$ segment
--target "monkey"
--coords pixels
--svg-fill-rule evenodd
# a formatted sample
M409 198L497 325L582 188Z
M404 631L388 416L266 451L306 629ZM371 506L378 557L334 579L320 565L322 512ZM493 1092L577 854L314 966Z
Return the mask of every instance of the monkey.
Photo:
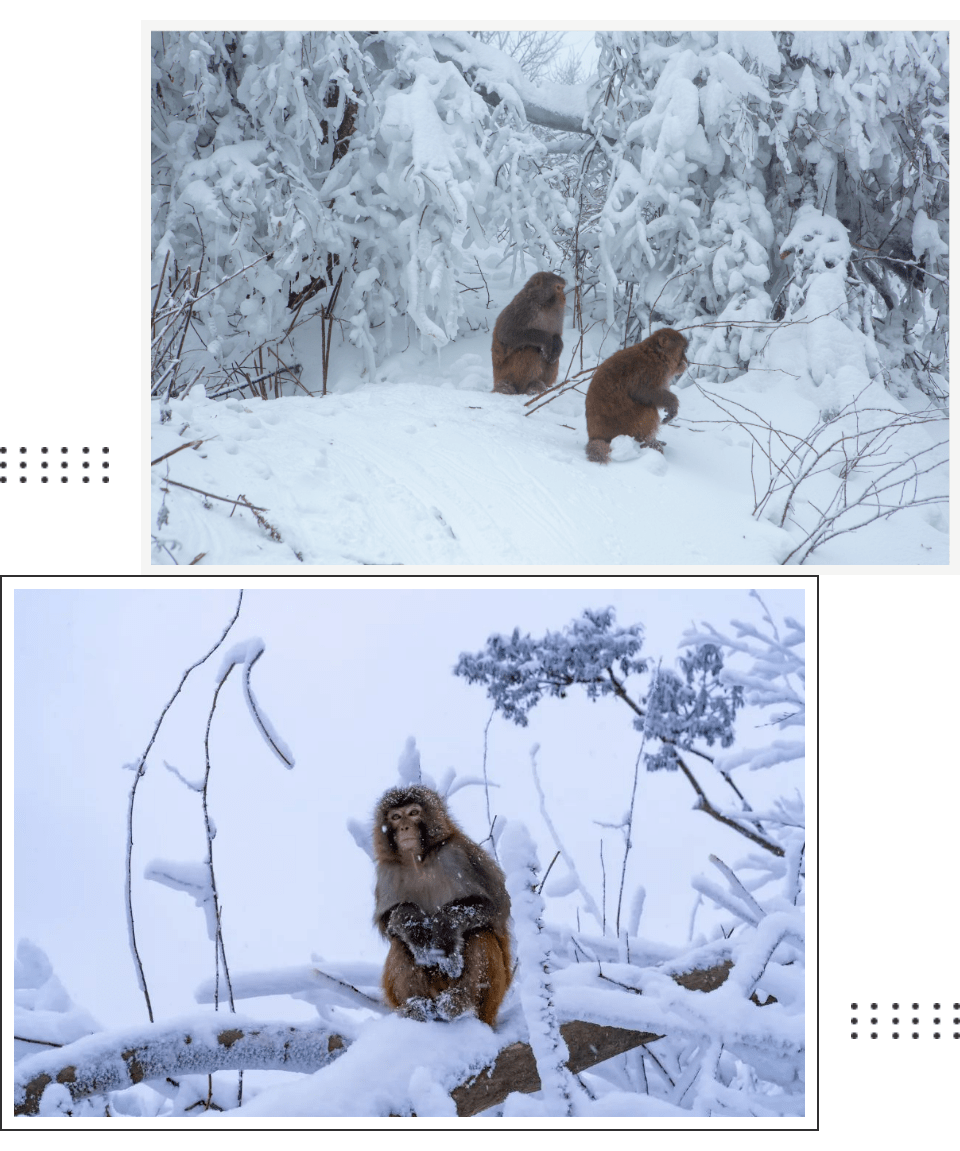
M600 463L608 462L611 440L618 435L631 435L642 445L654 448L662 453L664 445L655 435L661 422L658 409L665 409L664 423L672 420L678 413L678 399L669 389L669 383L688 367L685 352L688 341L679 331L667 328L656 332L640 343L616 352L600 364L593 375L586 397L586 416L588 439L586 454L589 460Z
M443 798L422 784L389 789L377 804L373 829L373 843L377 869L374 923L390 945L382 976L384 998L391 1007L414 1019L449 1019L470 1012L492 1027L511 979L511 951L508 924L510 903L501 869L484 850L465 835L449 815Z
M500 314L494 326L492 352L494 382L493 391L508 394L538 394L554 383L558 374L559 358L563 348L561 336L566 301L564 291L565 280L554 273L538 272L531 277L523 288Z

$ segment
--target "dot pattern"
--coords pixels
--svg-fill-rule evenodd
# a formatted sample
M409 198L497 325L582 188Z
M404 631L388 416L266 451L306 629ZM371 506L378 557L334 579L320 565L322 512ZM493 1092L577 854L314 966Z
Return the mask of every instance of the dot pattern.
M875 1002L867 1003L851 1002L850 1007L851 1039L866 1038L891 1038L895 1040L903 1038L930 1038L937 1040L944 1038L960 1039L960 1002L947 1003L893 1002L888 1005Z
M21 445L14 447L0 445L0 485L12 482L23 484L33 481L45 484L58 481L62 486L71 482L108 484L110 480L110 450L108 446L93 447L86 445L71 448L67 446L56 448L47 445L31 448Z

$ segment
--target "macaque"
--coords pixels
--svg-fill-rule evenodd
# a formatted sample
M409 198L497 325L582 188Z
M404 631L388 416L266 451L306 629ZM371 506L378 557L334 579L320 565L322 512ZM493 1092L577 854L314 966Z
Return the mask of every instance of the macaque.
M523 288L499 315L494 328L492 346L494 384L493 391L510 394L538 394L554 383L558 375L559 359L563 346L561 335L565 308L564 279L550 272L538 272L530 278Z
M640 343L616 352L600 364L593 375L586 397L586 416L588 439L586 454L592 462L607 463L610 453L610 441L618 435L630 435L643 445L663 452L664 443L655 437L660 424L659 408L666 411L663 423L672 420L678 412L678 399L669 389L670 382L687 368L685 353L688 341L680 332L668 328L659 330Z
M492 1027L512 976L508 926L510 904L501 869L481 847L466 837L449 816L443 798L427 787L418 785L389 789L379 801L374 819L373 842L377 868L375 924L390 944L381 982L387 1004L415 1019L450 1019L470 1011Z

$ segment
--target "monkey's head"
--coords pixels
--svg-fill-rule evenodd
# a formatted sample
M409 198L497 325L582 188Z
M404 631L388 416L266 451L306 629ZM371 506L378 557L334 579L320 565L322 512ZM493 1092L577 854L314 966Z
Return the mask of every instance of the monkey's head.
M533 275L525 286L525 290L529 290L536 298L539 303L544 306L558 302L561 307L565 307L566 301L564 289L566 281L558 275L548 272L539 272Z
M376 809L373 832L374 848L378 861L383 862L411 856L420 857L450 837L455 829L447 812L444 801L435 791L419 785L389 789L381 798Z
M678 375L687 369L688 364L685 353L689 340L679 332L673 329L666 328L653 333L649 338L650 342L655 343L667 361L676 365L675 371Z

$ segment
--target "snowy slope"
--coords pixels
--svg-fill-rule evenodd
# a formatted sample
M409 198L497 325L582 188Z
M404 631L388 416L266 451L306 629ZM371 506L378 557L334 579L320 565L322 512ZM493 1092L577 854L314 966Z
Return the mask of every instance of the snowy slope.
M284 545L270 542L245 510L241 514L249 529L241 534L229 519L230 504L204 510L200 496L178 501L169 526L191 554L206 550L205 563L296 563L290 548L300 551L306 564L610 564L775 562L780 531L745 518L737 540L729 531L731 492L718 476L706 486L691 434L670 436L669 458L622 445L626 460L604 468L586 461L582 398L568 396L527 418L522 397L493 395L476 378L472 387L451 388L413 382L365 385L346 395L273 401L173 402L173 418L154 438L155 455L177 446L177 429L188 422L185 437L211 439L199 452L187 451L171 459L171 475L184 483L233 498L242 491L281 533ZM457 365L466 375L481 376L475 356L467 355Z
M614 441L613 461L607 467L587 462L583 395L571 391L528 417L525 397L493 395L487 334L461 340L431 357L412 350L391 359L376 383L343 376L334 386L352 388L325 396L209 401L198 386L185 400L171 402L171 420L160 425L158 404L153 406L153 459L191 440L206 440L199 450L186 449L153 467L153 531L182 565L204 552L201 564L295 564L345 564L464 565L491 564L778 564L801 538L769 521L754 521L749 436L718 421L723 414L693 387L680 387L681 416L662 430L666 455L638 448L627 438ZM852 563L946 563L946 518L912 511L825 545L813 562ZM724 391L752 407L794 405L789 426L809 426L816 412L796 396L772 393L769 376L756 373ZM169 518L158 533L156 526L165 476L230 500L243 493L283 538L275 543L247 510L214 500L172 486L166 496ZM172 563L171 555L154 549L153 563Z

